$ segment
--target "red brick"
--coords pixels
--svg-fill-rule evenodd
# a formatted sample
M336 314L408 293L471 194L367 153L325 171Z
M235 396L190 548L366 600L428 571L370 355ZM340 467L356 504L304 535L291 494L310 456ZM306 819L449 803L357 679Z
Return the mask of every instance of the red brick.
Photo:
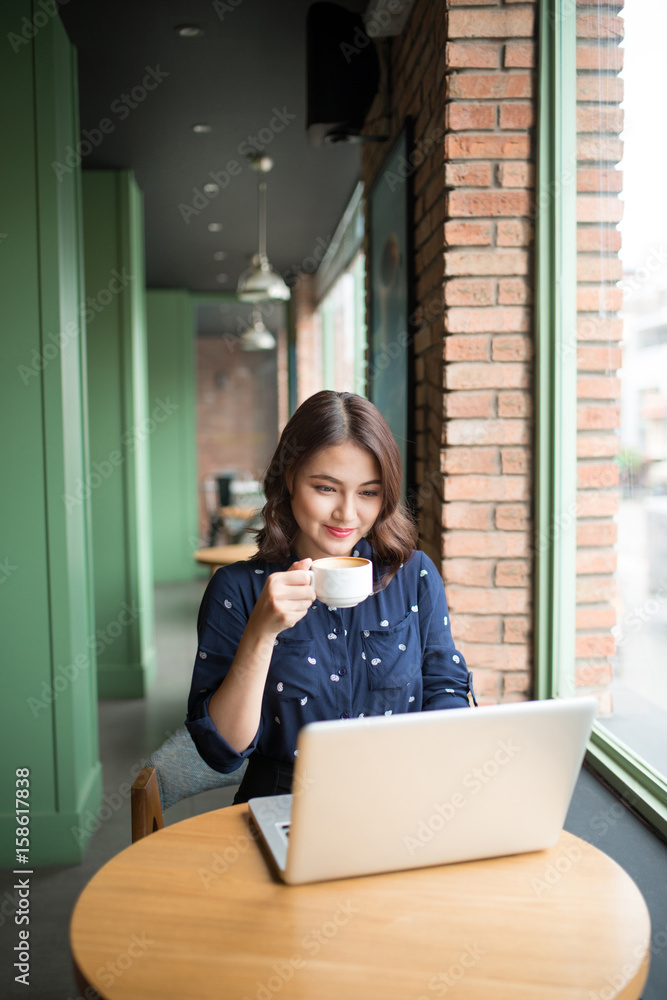
M446 585L451 583L484 588L492 586L493 568L494 564L492 560L474 559L466 559L446 558L443 565L443 577Z
M532 68L535 64L535 46L533 42L509 42L505 44L504 66L508 68Z
M528 696L531 692L532 676L530 672L524 672L518 671L515 673L503 673L503 691L507 694L522 694Z
M447 246L462 245L491 245L491 222L466 222L452 221L445 224L445 242Z
M615 652L615 645L613 636L609 634L603 635L580 635L576 636L575 645L575 654L577 658L602 657L612 656Z
M449 68L473 68L494 69L499 67L500 45L493 43L448 42L446 46L446 63Z
M617 557L615 552L611 550L600 548L595 548L591 549L578 549L576 555L576 570L577 574L600 574L607 573L612 574L616 572L617 566Z
M501 103L499 110L499 123L501 129L512 129L516 130L525 129L532 127L534 123L534 111L533 104L529 102L516 102L514 103Z
M447 311L445 318L445 325L448 333L519 332L527 332L530 328L530 314L522 307L503 307L451 308Z
M620 414L618 405L607 405L605 406L578 406L577 411L577 428L583 430L614 429L620 427Z
M602 434L598 435L586 433L579 433L577 436L577 458L591 458L614 457L620 453L620 436L612 434Z
M523 617L509 617L504 619L504 634L503 639L505 643L524 643L528 641L531 633L530 619L527 616Z
M612 312L621 311L623 304L623 291L619 288L607 285L597 285L592 287L579 285L577 289L577 311L582 312Z
M528 477L518 476L488 476L466 475L446 479L444 485L444 497L446 501L467 500L494 501L518 501L527 499L530 491Z
M490 338L486 336L479 336L454 335L445 337L444 344L444 360L449 361L489 361L489 348Z
M446 99L451 100L482 99L486 100L517 99L524 99L533 97L533 82L531 74L511 74L506 72L494 74L451 74L447 77L446 86Z
M578 161L608 161L615 164L621 161L623 145L618 137L599 135L593 138L589 135L577 136L576 145Z
M622 237L620 232L615 229L602 229L598 226L587 228L580 225L577 228L577 249L580 251L603 252L616 252L620 250Z
M474 675L474 689L476 694L476 698L480 706L497 704L501 696L500 690L502 675L499 671L492 669L487 670L477 669Z
M534 168L531 163L523 162L513 162L501 163L498 168L498 181L501 187L510 188L532 188L534 185Z
M620 281L623 276L623 265L621 260L617 257L603 256L585 256L579 255L577 259L577 279L581 282L591 282Z
M495 275L524 275L528 273L528 253L524 250L458 251L446 251L445 258L445 273L450 276Z
M528 586L530 579L530 563L526 560L503 560L496 563L495 585L507 587L523 587Z
M450 103L446 109L446 122L447 128L453 131L494 129L496 122L496 112L495 105L487 103L480 104Z
M530 139L528 135L469 135L447 134L445 141L445 155L448 160L463 159L527 159L530 155Z
M450 187L464 186L471 187L488 187L491 182L491 163L475 162L469 163L446 163L445 168L445 184Z
M576 60L577 69L584 70L621 70L623 65L623 50L615 46L600 46L594 45L577 45Z
M465 643L496 643L501 641L502 619L498 616L489 616L485 614L471 615L460 614L456 616L456 622L451 624L456 628L457 643L460 639L465 639Z
M577 172L577 190L581 192L621 192L623 185L623 174L621 170L608 168L604 169L594 169L580 168Z
M463 390L490 388L525 388L529 382L529 374L525 365L517 363L495 364L487 363L461 362L447 365L445 371L445 383L447 389L465 389Z
M485 532L492 527L492 518L493 506L489 504L482 504L462 502L450 503L443 504L442 522L443 527L454 532L454 534L444 536L443 545L451 539L460 538L463 533L462 529L476 530Z
M585 522L579 521L577 525L577 547L605 546L614 546L617 541L618 531L616 523L612 521L596 522Z
M480 644L469 645L464 653L468 667L472 669L479 668L494 668L498 670L513 671L526 671L530 661L530 651L526 645L496 644Z
M607 376L597 378L589 377L584 378L580 376L577 382L577 395L578 399L620 399L621 385L620 379L615 377Z
M586 464L578 463L577 468L577 485L579 489L588 489L607 488L618 485L619 479L619 469L618 465L610 463L600 464Z
M521 220L515 220L511 221L499 221L497 224L497 246L526 246L532 243L534 234L531 223Z
M577 629L607 628L612 628L616 622L616 609L612 607L593 608L583 607L576 610L576 625Z
M579 74L577 78L577 100L592 102L600 104L605 103L619 104L623 101L624 91L624 82L622 78L610 75L590 74L592 75Z
M576 601L578 604L595 603L611 603L614 601L616 589L614 579L608 576L600 577L594 577L580 576L576 578Z
M460 391L446 395L445 402L446 414L448 418L472 418L476 417L489 418L495 416L495 393L483 391L464 392Z
M526 417L532 415L532 398L530 394L526 392L501 392L498 396L498 416L511 418L518 417Z
M468 217L473 216L486 217L515 216L528 215L531 209L531 198L528 192L524 190L509 190L503 189L486 191L454 190L448 193L447 200L447 210L450 217Z
M578 107L576 115L577 133L620 133L623 129L623 109L612 106L598 105L594 107Z
M596 13L594 14L584 14L577 16L576 21L577 38L594 39L616 39L620 41L624 36L623 20L617 16Z
M449 11L447 17L447 37L452 38L494 38L533 37L535 16L533 9L505 9L494 11Z
M448 445L461 445L478 446L495 444L518 445L530 443L530 428L525 420L494 420L456 419L447 421L445 428L446 437ZM510 396L521 396L525 394L508 392L500 394L505 397ZM515 408L519 408L520 403L517 399ZM451 395L456 396L457 392Z
M617 196L607 197L598 197L580 194L577 198L577 221L582 222L603 222L616 223L621 221L623 216L623 203Z
M623 335L623 322L620 318L612 320L603 318L596 315L585 316L579 315L577 319L577 339L585 341L598 341L621 340Z
M531 596L529 590L523 590L519 588L491 588L484 596L484 609L487 614L526 614L530 612ZM458 585L451 585L447 591L448 602L452 613L474 613L479 611L480 601L479 588L468 588Z
M530 513L528 504L504 504L497 507L495 513L495 522L496 528L502 531L517 532L526 532L530 523Z
M522 305L529 304L532 300L532 290L528 283L523 279L518 278L514 279L503 279L498 284L498 305Z
M447 0L447 7L453 8L459 6L471 7L474 6L498 6L498 0Z
M610 492L591 491L577 493L576 508L578 518L593 517L610 517L614 516L618 513L619 503L618 492Z
M445 303L450 306L486 306L494 304L494 284L493 280L458 278L445 282Z
M530 452L525 448L502 448L501 453L502 473L508 475L529 474L531 465Z
M442 471L449 475L474 474L494 475L500 472L497 449L493 448L451 448L444 452L441 459Z
M492 338L492 360L500 362L521 361L528 360L532 355L532 341L527 336L513 335L496 336ZM500 284L509 284L509 282L501 282ZM520 279L512 279L518 282Z
M443 558L470 557L493 559L498 558L512 559L528 556L528 538L524 532L519 532L460 530L443 536Z
M612 676L611 664L602 662L600 663L586 663L582 665L577 664L575 670L575 687L578 688L611 684Z
M620 347L577 347L577 366L579 371L617 371L622 365L622 351Z

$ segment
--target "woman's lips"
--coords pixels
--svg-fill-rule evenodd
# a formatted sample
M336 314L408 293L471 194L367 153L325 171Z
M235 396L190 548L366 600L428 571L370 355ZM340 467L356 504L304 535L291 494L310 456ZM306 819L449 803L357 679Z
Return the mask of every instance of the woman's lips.
M332 526L325 525L326 529L333 535L339 538L343 538L348 536L353 533L355 529L352 528L348 529L339 529L331 527Z

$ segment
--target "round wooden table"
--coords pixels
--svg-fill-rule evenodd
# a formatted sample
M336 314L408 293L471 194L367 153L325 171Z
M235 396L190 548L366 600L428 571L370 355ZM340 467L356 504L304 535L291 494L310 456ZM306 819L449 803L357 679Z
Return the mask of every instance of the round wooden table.
M253 544L232 544L234 545L215 546L194 551L194 557L198 563L210 566L212 573L221 566L228 565L234 562L249 559L257 553L257 546Z
M104 1000L272 1000L422 1000L449 995L459 1000L589 1000L594 997L638 1000L649 970L650 921L643 897L627 873L604 853L565 831L553 849L523 855L299 886L284 886L273 874L249 827L246 804L198 815L143 838L109 861L84 888L72 916L70 938L78 989L89 999L91 986Z

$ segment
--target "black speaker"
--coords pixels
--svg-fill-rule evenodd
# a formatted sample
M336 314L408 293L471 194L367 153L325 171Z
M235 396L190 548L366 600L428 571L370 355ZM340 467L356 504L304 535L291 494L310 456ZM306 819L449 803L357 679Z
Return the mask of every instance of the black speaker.
M308 8L306 29L307 47L307 129L310 142L318 147L322 142L363 141L360 133L379 86L380 78L380 64L375 42L365 31L362 16L331 2L315 2Z

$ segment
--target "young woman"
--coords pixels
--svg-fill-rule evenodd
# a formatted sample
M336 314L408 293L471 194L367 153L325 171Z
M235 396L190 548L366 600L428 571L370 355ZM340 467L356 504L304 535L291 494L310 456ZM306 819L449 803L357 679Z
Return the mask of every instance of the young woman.
M298 728L310 721L467 706L471 680L461 653L454 647L442 577L432 561L416 548L417 530L400 499L401 471L399 450L384 419L373 403L355 394L321 391L303 402L286 426L264 480L264 527L257 532L258 557L218 569L207 586L198 617L198 647L185 722L203 759L216 770L232 773L249 757L249 764L234 802L290 791ZM307 571L315 558L353 555L373 561L374 594L355 607L341 609L318 602Z

